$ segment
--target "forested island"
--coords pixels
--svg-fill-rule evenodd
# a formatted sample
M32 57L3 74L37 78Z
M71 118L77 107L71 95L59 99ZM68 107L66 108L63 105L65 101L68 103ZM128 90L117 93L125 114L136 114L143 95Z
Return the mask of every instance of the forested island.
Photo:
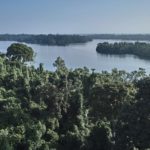
M92 40L91 38L87 36L75 35L61 35L57 34L57 35L50 34L46 35L42 34L37 35L23 34L1 34L0 37L0 41L12 41L23 42L32 44L49 45L65 46L71 44L81 43L85 43Z
M0 41L10 41L23 42L32 44L49 45L65 46L71 44L81 43L85 43L91 41L95 39L99 39L116 40L126 40L143 41L150 41L150 34L81 34L83 35L79 34L70 35L64 34L65 35L61 34L36 34L38 35L30 34L0 34Z
M26 65L26 62L33 60L34 52L31 48L23 44L13 43L7 50L7 54L0 54L0 149L3 150L135 150L146 150L150 148L150 136L149 132L150 122L150 76L146 75L143 69L129 73L115 69L111 73L104 71L100 73L96 73L93 68L92 71L87 68L68 69L65 65L64 61L59 56L54 63L55 70L54 72L45 70L43 64L39 64L38 68Z
M124 42L120 42L116 43L118 42L112 43L105 42L103 43L99 43L97 46L96 50L98 53L105 54L115 54L119 55L124 54L130 54L135 55L141 58L145 58L150 59L150 44L148 43L140 42L130 43Z

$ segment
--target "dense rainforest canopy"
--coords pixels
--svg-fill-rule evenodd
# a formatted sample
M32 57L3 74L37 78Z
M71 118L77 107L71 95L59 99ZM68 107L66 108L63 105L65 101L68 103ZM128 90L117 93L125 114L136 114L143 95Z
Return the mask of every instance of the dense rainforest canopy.
M27 66L24 61L20 61L19 59L13 59L6 54L1 54L0 57L0 150L136 150L148 150L150 146L150 77L146 75L143 69L129 73L115 69L110 73L105 71L98 73L93 70L92 71L87 68L68 69L65 65L64 60L58 57L53 66L57 68L54 72L48 71L44 69L43 64L40 64L38 68L31 66Z
M145 58L150 59L150 44L148 43L141 42L129 43L125 42L113 43L103 42L105 43L99 43L97 46L96 50L98 53L105 54L132 54L142 58Z

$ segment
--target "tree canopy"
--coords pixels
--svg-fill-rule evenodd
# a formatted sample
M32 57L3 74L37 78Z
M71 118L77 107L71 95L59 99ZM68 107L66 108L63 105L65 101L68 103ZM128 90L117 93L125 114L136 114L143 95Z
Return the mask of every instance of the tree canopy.
M103 71L99 73L91 71L87 68L68 69L65 65L65 62L59 56L54 63L54 67L56 67L56 71L49 71L45 70L43 64L39 64L39 68L35 68L32 66L27 66L23 63L20 62L20 58L13 58L18 62L19 66L12 62L12 57L15 57L14 54L9 58L0 56L0 138L0 149L5 150L89 150L146 150L150 149L150 100L149 102L150 96L150 76L146 75L142 69L129 73L115 69L110 72Z
M16 35L12 34L1 34L0 37L0 41L13 41L29 43L33 44L48 45L56 45L61 46L59 45L63 46L76 43L85 43L92 40L90 37L82 35L63 35L55 34L57 35L50 34L46 35L42 34L37 35L27 34L20 34Z
M7 50L6 56L10 58L12 60L18 60L24 62L28 61L32 61L33 60L34 52L31 47L28 47L27 45L20 43L14 43L10 45Z
M150 59L150 45L149 43L139 42L132 43L122 42L118 42L118 43L116 42L112 44L112 43L105 42L103 43L99 43L97 46L96 50L98 53L105 54L113 54L118 55L127 54L131 54L139 57L142 58Z

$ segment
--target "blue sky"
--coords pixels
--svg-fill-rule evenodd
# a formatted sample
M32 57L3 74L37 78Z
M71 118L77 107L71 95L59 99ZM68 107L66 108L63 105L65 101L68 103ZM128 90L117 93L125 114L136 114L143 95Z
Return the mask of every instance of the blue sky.
M54 33L52 34L58 33L62 34L83 33L150 33L150 0L0 0L0 33L22 33L45 34Z

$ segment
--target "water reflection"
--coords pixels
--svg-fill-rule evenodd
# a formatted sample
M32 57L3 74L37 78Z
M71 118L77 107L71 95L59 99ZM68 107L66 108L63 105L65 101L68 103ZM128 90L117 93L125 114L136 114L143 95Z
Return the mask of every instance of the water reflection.
M130 55L108 55L100 54L96 52L96 47L99 42L108 42L112 43L116 42L120 42L120 40L94 40L85 44L77 44L66 46L46 46L34 44L27 44L30 46L34 49L36 53L36 57L34 63L36 67L40 64L38 63L43 63L46 69L50 70L54 70L53 65L52 65L58 56L62 57L65 61L67 67L72 68L82 67L86 66L90 69L95 67L96 71L100 71L105 70L110 71L114 68L118 68L120 70L132 71L137 70L140 68L145 68L148 73L150 73L150 61L148 60L141 59L136 56ZM0 51L2 52L6 52L7 47L14 42L5 42L1 41L0 44Z

